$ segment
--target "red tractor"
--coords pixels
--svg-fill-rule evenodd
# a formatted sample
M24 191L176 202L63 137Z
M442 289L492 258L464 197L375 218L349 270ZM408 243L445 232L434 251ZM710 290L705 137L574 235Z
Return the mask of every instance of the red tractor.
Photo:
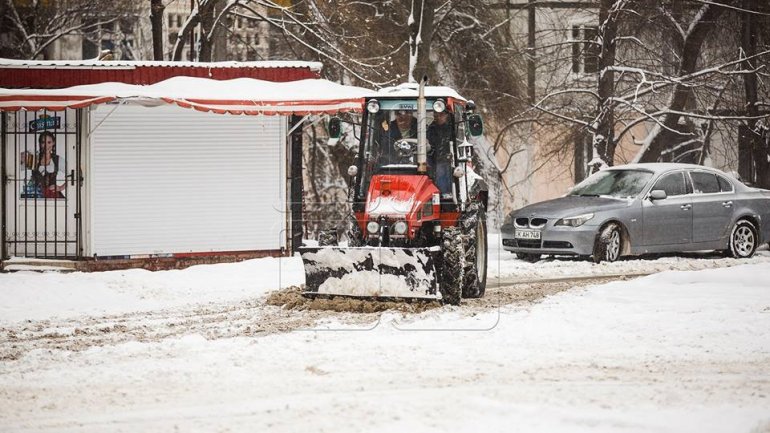
M424 80L419 84L407 84L382 90L370 97L365 98L357 163L350 167L352 212L344 223L345 228L321 234L318 247L301 247L300 252L306 270L306 296L335 295L386 298L409 298L440 299L443 303L458 304L462 298L479 298L485 294L487 261L486 211L488 195L487 184L471 168L472 145L467 138L481 136L483 127L480 115L473 113L474 105L448 87L428 87ZM340 138L340 119L332 118L329 128L330 138Z

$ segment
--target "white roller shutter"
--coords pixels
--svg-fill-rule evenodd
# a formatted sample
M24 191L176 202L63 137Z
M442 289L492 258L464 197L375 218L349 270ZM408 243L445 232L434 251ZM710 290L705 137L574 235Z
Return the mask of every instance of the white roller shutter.
M91 110L90 166L88 171L90 191L90 234L91 254L102 256L264 250L275 250L285 245L284 178L285 116L240 116L205 113L170 105L155 107L131 105L100 105Z

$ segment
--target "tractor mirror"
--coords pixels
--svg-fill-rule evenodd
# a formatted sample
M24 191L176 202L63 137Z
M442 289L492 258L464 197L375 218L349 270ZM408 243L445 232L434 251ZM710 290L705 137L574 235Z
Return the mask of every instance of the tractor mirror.
M483 133L483 122L481 116L478 114L472 114L468 116L468 131L472 137L480 137Z
M328 130L328 134L330 139L339 139L341 135L341 120L337 117L333 117L329 119Z

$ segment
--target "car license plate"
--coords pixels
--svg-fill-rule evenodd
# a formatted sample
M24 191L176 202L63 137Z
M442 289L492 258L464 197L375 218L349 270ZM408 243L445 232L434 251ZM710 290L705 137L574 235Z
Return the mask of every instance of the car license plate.
M534 239L539 240L541 237L541 232L537 230L521 229L516 229L514 235L515 238L520 239Z

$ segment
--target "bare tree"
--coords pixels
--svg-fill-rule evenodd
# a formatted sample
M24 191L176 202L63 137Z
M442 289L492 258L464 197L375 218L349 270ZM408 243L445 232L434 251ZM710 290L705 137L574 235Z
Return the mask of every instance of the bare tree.
M101 26L113 23L122 18L136 16L139 6L133 2L115 2L106 7L102 3L90 0L71 0L64 2L42 2L38 1L22 2L11 0L0 0L0 24L5 37L0 39L0 52L4 57L34 59L45 57L47 48L67 35L81 35Z
M569 38L555 37L538 47L539 73L539 96L531 106L509 120L510 125L530 118L530 127L553 138L544 144L551 149L543 153L559 158L580 158L585 145L592 150L586 159L594 169L602 164L613 165L620 157L615 150L623 142L628 150L635 143L640 146L630 161L682 160L696 162L709 160L706 152L714 150L712 136L718 136L720 146L738 148L735 130L744 123L758 140L753 158L757 171L766 173L767 154L760 126L768 114L759 109L768 106L768 90L761 79L755 87L751 77L762 77L768 58L769 48L760 31L744 31L743 43L734 30L743 22L745 27L756 21L767 22L766 6L747 0L656 2L645 0L602 0L599 4L596 36L588 37L589 26L562 30ZM592 45L600 48L596 67L589 70L587 51ZM589 137L574 141L576 129ZM571 59L574 73L568 74L558 72L568 68ZM720 161L720 165L736 165L736 159ZM585 61L585 68L576 66L580 61ZM765 29L763 25L755 25L754 29ZM745 89L741 86L741 76L746 84ZM589 79L594 70L595 80Z

